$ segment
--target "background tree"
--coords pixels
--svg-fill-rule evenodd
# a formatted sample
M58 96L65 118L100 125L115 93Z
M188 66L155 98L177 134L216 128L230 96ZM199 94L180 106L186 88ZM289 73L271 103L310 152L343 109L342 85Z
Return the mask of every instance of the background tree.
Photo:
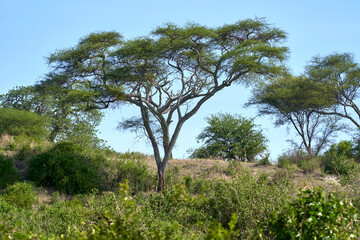
M42 80L38 83L32 86L22 87L18 87L0 96L1 106L14 109L30 111L42 116L46 116L49 123L48 128L49 130L48 139L53 142L57 140L73 141L83 146L88 145L100 146L101 140L96 137L96 127L99 125L102 115L98 110L93 109L89 112L86 108L86 104L71 97L76 90L71 86L65 87L58 83L64 80L59 76L49 74Z
M7 134L13 136L26 136L32 139L37 140L43 140L47 138L48 132L48 122L46 118L35 113L23 110L19 110L6 108L0 108L0 135Z
M359 96L360 80L360 67L355 61L353 55L348 53L335 53L324 57L314 57L311 62L306 68L306 74L310 79L316 83L326 86L326 88L331 90L332 94L324 97L326 101L323 100L323 108L319 109L320 108L314 109L319 113L329 115L335 115L349 120L358 128L360 128L360 110L357 104L357 100ZM315 99L324 98L322 94L315 96ZM328 103L332 103L329 107Z
M263 19L241 21L235 24L227 25L217 28L210 28L191 23L183 27L170 24L158 28L148 36L124 42L116 32L94 33L80 40L79 44L72 48L58 51L50 56L49 62L53 67L53 74L65 76L67 80L63 85L78 86L78 98L87 102L89 109L115 106L125 101L139 108L141 115L141 125L152 145L157 166L159 179L158 188L159 192L164 189L165 169L183 124L198 111L203 104L218 92L234 83L246 83L253 82L255 78L273 76L282 72L283 68L280 62L286 58L287 48L280 46L282 42L286 37L284 32L267 24ZM139 120L134 121L128 121L128 126L139 127Z
M325 85L319 84L304 76L300 76L296 77L289 75L284 77L278 78L266 83L260 84L253 92L253 96L247 105L258 105L260 114L266 114L274 116L276 119L275 124L279 126L286 124L291 124L301 138L300 148L304 148L309 155L318 155L321 150L329 143L338 131L343 129L345 125L339 124L339 117L330 117L319 114L316 110L326 106L330 106L334 103L330 101L333 93L332 89Z
M261 130L257 130L253 120L244 118L237 115L234 116L227 113L221 113L215 114L207 118L207 123L208 125L197 138L198 141L204 142L204 145L200 148L195 150L191 156L194 158L208 158L212 157L228 159L234 159L244 161L253 161L257 155L265 151L266 149L266 139Z

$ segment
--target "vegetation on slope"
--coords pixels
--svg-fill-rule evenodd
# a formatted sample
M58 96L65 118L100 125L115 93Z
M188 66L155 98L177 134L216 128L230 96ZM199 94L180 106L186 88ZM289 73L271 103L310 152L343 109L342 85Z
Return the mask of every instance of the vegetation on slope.
M118 153L108 150L83 149L71 143L45 144L33 144L26 147L15 144L18 149L29 149L19 155L19 151L9 150L7 145L15 142L2 140L2 150L4 158L13 163L23 162L16 165L17 170L25 169L26 173L20 178L33 180L33 182L10 180L0 196L0 239L27 239L306 239L310 236L329 236L333 239L358 237L358 213L360 208L359 187L357 173L349 171L347 175L330 175L325 172L321 163L326 160L319 158L310 160L318 163L304 167L304 162L311 161L300 154L288 154L281 157L278 165L264 165L260 163L201 159L177 160L170 160L168 173L166 178L167 188L163 193L155 193L156 177L156 167L151 157L138 153ZM78 162L95 160L97 164L87 164L85 168L79 167ZM343 143L331 148L324 158L336 149L342 148ZM15 165L8 170L14 173ZM62 164L54 164L57 158ZM40 164L47 164L47 168L42 168ZM88 173L95 174L86 178ZM328 216L325 222L322 216ZM304 193L301 189L307 189Z

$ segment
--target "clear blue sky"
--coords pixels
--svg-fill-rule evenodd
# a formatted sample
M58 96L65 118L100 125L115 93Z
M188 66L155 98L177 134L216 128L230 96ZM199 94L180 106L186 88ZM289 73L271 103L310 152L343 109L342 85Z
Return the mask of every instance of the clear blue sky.
M294 74L299 74L310 59L317 54L324 55L334 52L351 52L355 54L356 60L360 63L360 1L356 0L337 1L333 0L304 0L300 1L278 0L255 0L251 1L235 0L185 0L181 1L167 0L134 0L130 1L114 0L30 0L0 0L0 68L1 86L0 93L5 93L16 86L31 85L49 70L44 58L57 49L67 48L75 45L80 38L92 32L113 30L122 33L127 39L148 34L151 30L165 22L173 22L181 25L190 21L213 27L229 24L245 18L264 17L275 26L288 32L288 40L286 44L290 49L290 57L287 64ZM240 114L247 117L256 117L256 123L260 125L269 139L269 148L274 158L290 146L285 140L296 137L287 133L286 128L274 128L271 117L257 117L255 109L245 109L243 106L250 96L250 90L242 86L234 86L216 96L203 106L199 113L185 124L174 151L174 156L180 159L187 156L186 150L199 146L195 139L205 125L204 118L210 114L222 111ZM137 115L137 109L125 106L115 111L107 111L105 118L100 127L100 137L108 141L110 146L119 151L139 151L152 154L151 146L143 140L136 140L133 134L115 131L118 121L127 116Z

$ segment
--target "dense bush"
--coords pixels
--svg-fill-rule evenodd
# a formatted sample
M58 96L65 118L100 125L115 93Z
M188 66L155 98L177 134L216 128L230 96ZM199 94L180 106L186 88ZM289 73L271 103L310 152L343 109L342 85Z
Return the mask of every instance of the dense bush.
M201 204L200 209L201 209L210 216L210 219L215 219L220 222L223 226L227 226L230 222L233 213L238 219L236 227L240 232L241 239L246 239L253 235L253 231L259 228L261 223L266 223L270 221L272 212L279 210L289 200L288 189L285 185L274 185L270 184L266 181L260 181L249 174L242 173L237 176L230 182L219 180L214 182L211 189L204 193L205 200Z
M311 156L313 157L310 157L306 158L299 162L298 166L302 169L304 173L312 173L316 171L316 170L320 170L320 161L321 161L319 157Z
M13 160L5 157L4 155L0 154L0 189L2 189L6 187L7 185L15 183L18 179L19 178L18 173L14 165Z
M348 200L342 200L331 194L326 196L322 190L317 189L313 191L307 190L300 193L297 199L291 203L276 215L274 217L270 222L269 230L275 239L356 239L359 237L358 233L359 227L357 223L357 217L356 210Z
M0 135L7 134L14 136L19 136L24 135L32 138L37 140L40 139L44 139L48 136L48 132L47 128L48 122L46 118L31 112L23 110L19 110L7 108L0 108Z
M345 156L348 158L353 158L354 156L354 152L353 143L350 141L342 141L337 144L332 144L329 149L326 153L327 154L331 153L332 154L340 156L341 155Z
M135 160L136 159L122 159L124 160L119 160L114 163L116 170L116 175L112 182L116 184L116 186L119 182L123 183L128 180L131 191L137 192L146 191L154 189L156 181L156 176L153 174L151 174L147 166L144 162L139 159Z
M105 159L98 155L92 156L86 156L80 153L82 148L72 143L61 143L55 145L53 148L36 156L30 160L29 171L28 170L29 179L40 185L54 187L58 190L73 194L90 192L94 189L100 186L100 180L99 165L105 161Z
M15 207L9 203L1 196L0 197L0 216L9 212L13 210L14 210Z
M285 168L291 168L295 165L301 169L305 173L311 173L317 171L315 170L320 170L320 163L321 161L319 157L307 154L307 153L299 149L294 149L287 152L286 152L279 156L277 161L278 163L278 167Z
M89 193L95 189L102 190L117 189L119 181L123 183L127 180L129 180L132 191L137 192L151 190L155 185L155 176L149 172L147 165L139 159L144 155L136 154L124 154L120 155L123 159L118 159L119 154L115 154L106 150L101 150L85 149L81 146L70 142L62 142L54 145L51 149L36 156L30 160L28 175L30 180L40 185L54 187L59 191L63 191L70 194L85 193ZM131 159L124 159L127 157Z
M292 164L298 165L298 167L301 163L302 162L308 159L309 157L305 152L299 149L292 149L284 153L280 156L278 158L278 166L281 167L288 167Z
M2 196L3 199L9 204L16 207L25 208L31 208L33 204L37 203L37 198L35 189L34 188L31 184L24 182L18 182L14 184L9 186L8 186Z
M177 222L168 222L155 226L152 221L143 219L143 215L137 207L134 200L129 197L129 188L127 184L120 184L119 194L116 203L116 208L119 212L118 217L113 220L109 219L102 222L99 226L95 226L90 233L83 233L80 239L99 240L104 239L108 240L117 239L157 239L161 240L172 239L182 239L183 229Z
M325 152L322 158L322 164L324 171L328 173L346 176L351 175L355 173L359 167L354 158L353 150L353 146L351 142L347 141L344 141L337 144L333 144L327 152Z
M204 146L194 151L191 156L193 158L208 158L212 157L216 158L235 159L243 161L253 161L257 155L263 152L266 148L265 144L267 140L260 130L256 129L256 125L254 124L253 120L244 118L240 116L220 113L220 114L211 115L207 120L208 125L204 130L197 138L198 141L204 142Z

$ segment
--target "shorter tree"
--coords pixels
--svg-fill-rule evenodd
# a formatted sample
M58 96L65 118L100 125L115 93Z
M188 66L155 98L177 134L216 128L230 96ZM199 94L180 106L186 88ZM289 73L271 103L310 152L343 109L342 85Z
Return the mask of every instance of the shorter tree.
M258 130L252 119L247 119L238 115L232 115L228 113L220 113L209 116L207 119L208 126L204 130L197 138L198 141L204 142L203 147L195 150L190 157L195 158L207 158L212 157L230 159L235 159L243 161L253 161L256 156L266 150L266 139L261 130Z
M316 110L325 106L330 106L334 103L330 100L333 92L327 85L319 84L304 76L294 76L288 75L283 77L275 79L269 82L260 84L253 92L253 96L247 105L259 105L259 114L275 115L275 125L279 126L287 124L292 125L296 132L301 138L301 143L297 146L303 149L310 155L318 155L324 147L330 143L337 132L344 129L346 127L339 123L339 117L319 114Z
M96 128L100 123L102 115L99 110L93 109L88 109L87 105L80 101L78 96L74 97L78 90L73 86L63 86L60 84L67 79L63 76L59 76L52 74L48 74L41 81L34 85L18 87L9 91L8 93L0 95L0 106L5 108L28 111L46 117L48 124L48 138L51 142L60 141L70 141L85 147L102 147L103 141L96 136L97 132Z
M8 134L14 136L19 136L23 135L31 138L37 140L46 139L48 135L48 123L46 118L35 113L23 110L19 110L6 108L0 108L0 135Z

